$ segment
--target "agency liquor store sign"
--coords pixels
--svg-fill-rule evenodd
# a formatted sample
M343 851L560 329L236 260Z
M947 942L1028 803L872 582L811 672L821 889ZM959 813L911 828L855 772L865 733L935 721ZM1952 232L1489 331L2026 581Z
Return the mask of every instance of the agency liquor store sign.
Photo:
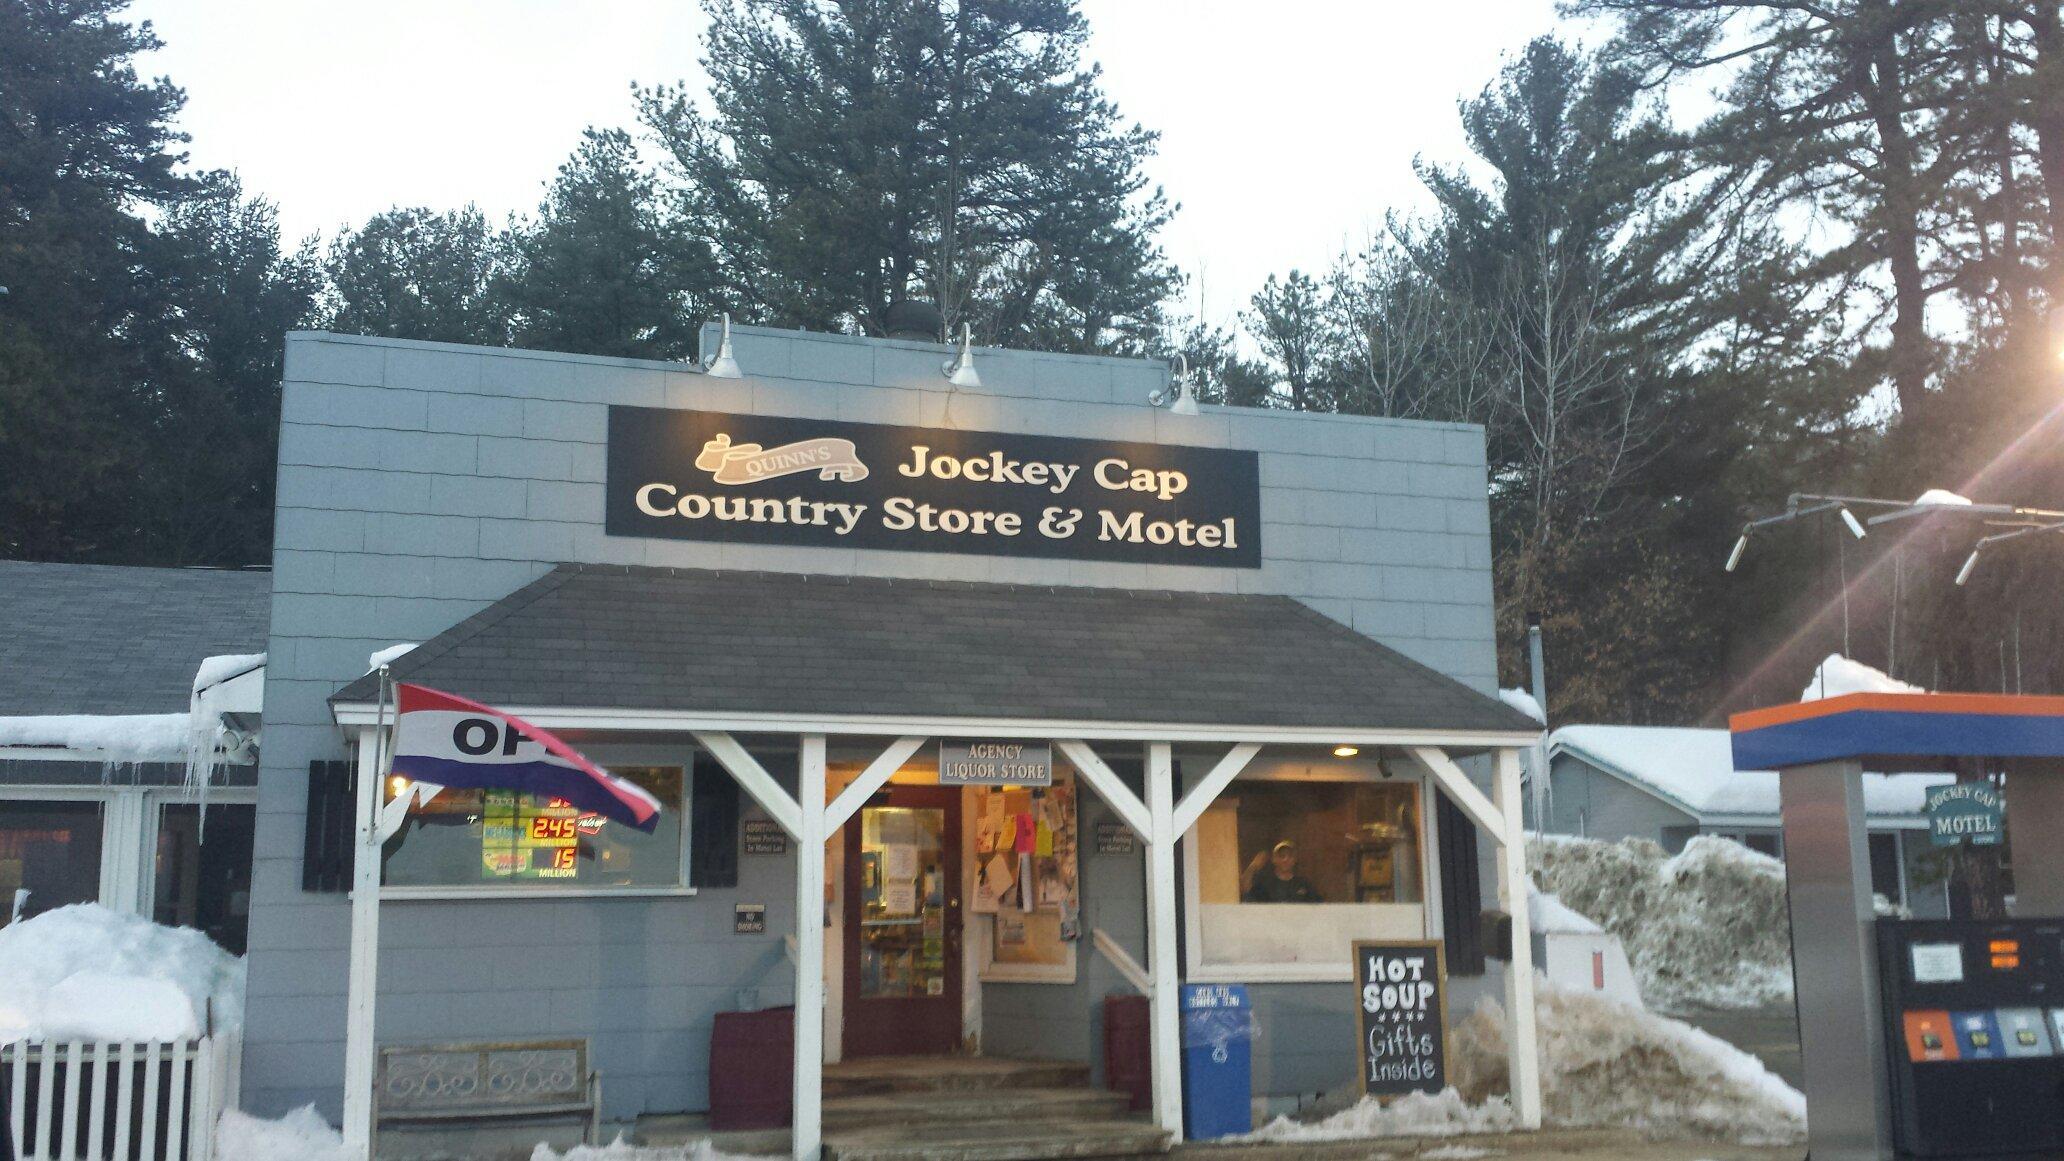
M1004 433L960 431L613 405L609 411L606 530L611 535L748 543L945 552L1244 568L1260 566L1258 461L1249 451Z

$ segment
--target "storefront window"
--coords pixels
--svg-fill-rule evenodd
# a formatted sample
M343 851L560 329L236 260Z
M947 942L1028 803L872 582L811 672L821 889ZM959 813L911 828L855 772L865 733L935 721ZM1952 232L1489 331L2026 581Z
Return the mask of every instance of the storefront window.
M1194 875L1202 966L1241 966L1346 968L1345 949L1355 938L1421 937L1424 933L1423 835L1419 788L1414 782L1240 780L1201 817L1194 835Z
M99 900L102 836L101 806L97 803L29 800L0 800L0 926L16 915L24 919L69 904Z
M652 792L665 806L651 835L578 809L560 800L505 790L446 790L410 808L408 820L386 846L383 883L391 887L457 887L513 885L589 888L679 887L683 885L684 768L680 766L612 766L610 770ZM389 799L407 787L404 780L386 788Z

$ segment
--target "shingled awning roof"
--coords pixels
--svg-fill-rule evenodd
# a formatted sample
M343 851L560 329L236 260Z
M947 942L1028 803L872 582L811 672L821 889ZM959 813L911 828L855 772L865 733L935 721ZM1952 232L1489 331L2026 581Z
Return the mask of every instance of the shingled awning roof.
M1286 597L562 564L537 580L404 655L391 666L393 676L501 706L942 719L985 719L1532 734L1540 727L1525 716ZM335 704L370 703L378 693L369 675L337 692Z

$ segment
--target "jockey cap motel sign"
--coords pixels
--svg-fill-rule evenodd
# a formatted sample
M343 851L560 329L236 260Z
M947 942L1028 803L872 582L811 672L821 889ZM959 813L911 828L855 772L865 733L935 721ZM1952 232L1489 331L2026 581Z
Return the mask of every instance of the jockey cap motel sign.
M942 552L1244 568L1260 566L1258 456L1250 451L1003 433L945 430L613 405L609 410L606 530L611 535L726 542Z

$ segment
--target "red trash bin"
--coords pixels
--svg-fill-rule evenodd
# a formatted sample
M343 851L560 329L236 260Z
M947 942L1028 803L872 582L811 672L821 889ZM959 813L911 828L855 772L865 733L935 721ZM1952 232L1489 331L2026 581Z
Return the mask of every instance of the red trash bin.
M1150 1014L1147 997L1138 995L1106 996L1104 1003L1104 1063L1107 1090L1127 1092L1131 1098L1130 1108L1135 1111L1147 1109L1152 1104Z
M790 1126L793 1108L794 1007L786 1006L751 1012L717 1013L712 1032L709 1060L709 1125L714 1130L770 1129Z

